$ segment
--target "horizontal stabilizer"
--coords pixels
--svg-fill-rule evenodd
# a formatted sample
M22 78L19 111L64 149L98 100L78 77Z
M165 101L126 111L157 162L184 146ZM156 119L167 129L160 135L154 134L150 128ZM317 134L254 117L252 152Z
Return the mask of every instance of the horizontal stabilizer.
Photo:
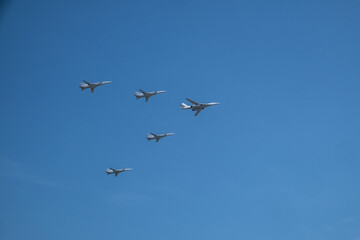
M187 105L188 104L182 103L181 106L182 109L187 109L191 107Z
M148 134L146 138L149 140L151 140L155 138L152 134Z

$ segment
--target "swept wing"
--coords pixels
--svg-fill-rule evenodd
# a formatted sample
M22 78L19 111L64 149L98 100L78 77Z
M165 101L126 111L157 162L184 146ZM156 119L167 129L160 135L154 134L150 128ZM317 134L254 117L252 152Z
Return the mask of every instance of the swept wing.
M195 105L200 105L200 103L194 101L188 98L185 99Z
M84 82L90 86L92 84L84 80L82 81Z
M200 113L202 109L198 109L195 114L196 117L199 113Z

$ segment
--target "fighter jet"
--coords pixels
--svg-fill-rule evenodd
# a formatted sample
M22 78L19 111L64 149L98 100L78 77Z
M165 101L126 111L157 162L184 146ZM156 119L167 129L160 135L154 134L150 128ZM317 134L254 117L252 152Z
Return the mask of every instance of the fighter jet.
M175 133L172 133L158 134L151 133L147 135L147 139L150 141L151 140L156 139L156 142L158 142L161 138L169 136L175 135Z
M212 106L220 104L220 103L213 102L211 103L198 103L194 101L187 98L185 99L193 104L194 105L190 106L184 103L181 104L181 108L184 109L192 109L192 111L196 111L195 116L196 116L204 109L210 106Z
M106 175L115 174L115 176L116 178L118 174L122 172L129 171L133 170L130 168L119 169L107 168L106 173L108 174Z
M161 93L165 93L167 91L160 91L146 92L140 89L138 90L141 92L136 92L135 95L137 99L139 99L145 97L145 100L147 103L150 97Z
M85 83L81 83L79 87L80 87L82 91L86 89L91 88L91 92L93 93L96 87L106 84L108 84L112 82L110 81L98 82L94 83L90 83L84 80L82 81Z

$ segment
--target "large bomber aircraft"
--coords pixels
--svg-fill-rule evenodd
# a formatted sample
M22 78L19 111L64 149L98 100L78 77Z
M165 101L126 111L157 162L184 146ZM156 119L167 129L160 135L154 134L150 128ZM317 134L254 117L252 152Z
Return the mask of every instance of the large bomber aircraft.
M192 111L196 111L195 116L196 116L204 109L210 106L212 106L220 104L220 103L213 102L211 103L199 103L194 101L187 98L185 99L193 104L194 105L190 106L184 103L181 104L181 108L184 109L191 109Z
M129 171L130 171L133 169L131 168L118 169L108 168L106 171L107 175L114 174L115 174L115 176L116 178L118 174L122 172Z
M175 135L175 133L172 133L158 134L151 133L147 135L147 139L150 141L151 140L156 139L156 142L158 142L161 138L169 136Z
M94 92L95 88L102 85L111 83L111 81L98 82L94 83L90 83L84 80L82 81L85 83L81 83L79 87L80 87L82 91L83 90L90 88L92 93Z
M140 89L138 90L141 92L137 92L135 93L136 99L144 98L145 96L145 100L147 103L150 97L158 94L164 93L167 91L160 91L146 92Z

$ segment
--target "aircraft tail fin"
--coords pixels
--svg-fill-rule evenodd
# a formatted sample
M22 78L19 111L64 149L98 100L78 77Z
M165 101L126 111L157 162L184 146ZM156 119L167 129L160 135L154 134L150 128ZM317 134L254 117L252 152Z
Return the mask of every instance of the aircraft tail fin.
M182 103L181 106L182 109L187 109L191 107L187 105L188 104Z
M86 87L80 86L78 87L80 87L82 91L86 89Z

